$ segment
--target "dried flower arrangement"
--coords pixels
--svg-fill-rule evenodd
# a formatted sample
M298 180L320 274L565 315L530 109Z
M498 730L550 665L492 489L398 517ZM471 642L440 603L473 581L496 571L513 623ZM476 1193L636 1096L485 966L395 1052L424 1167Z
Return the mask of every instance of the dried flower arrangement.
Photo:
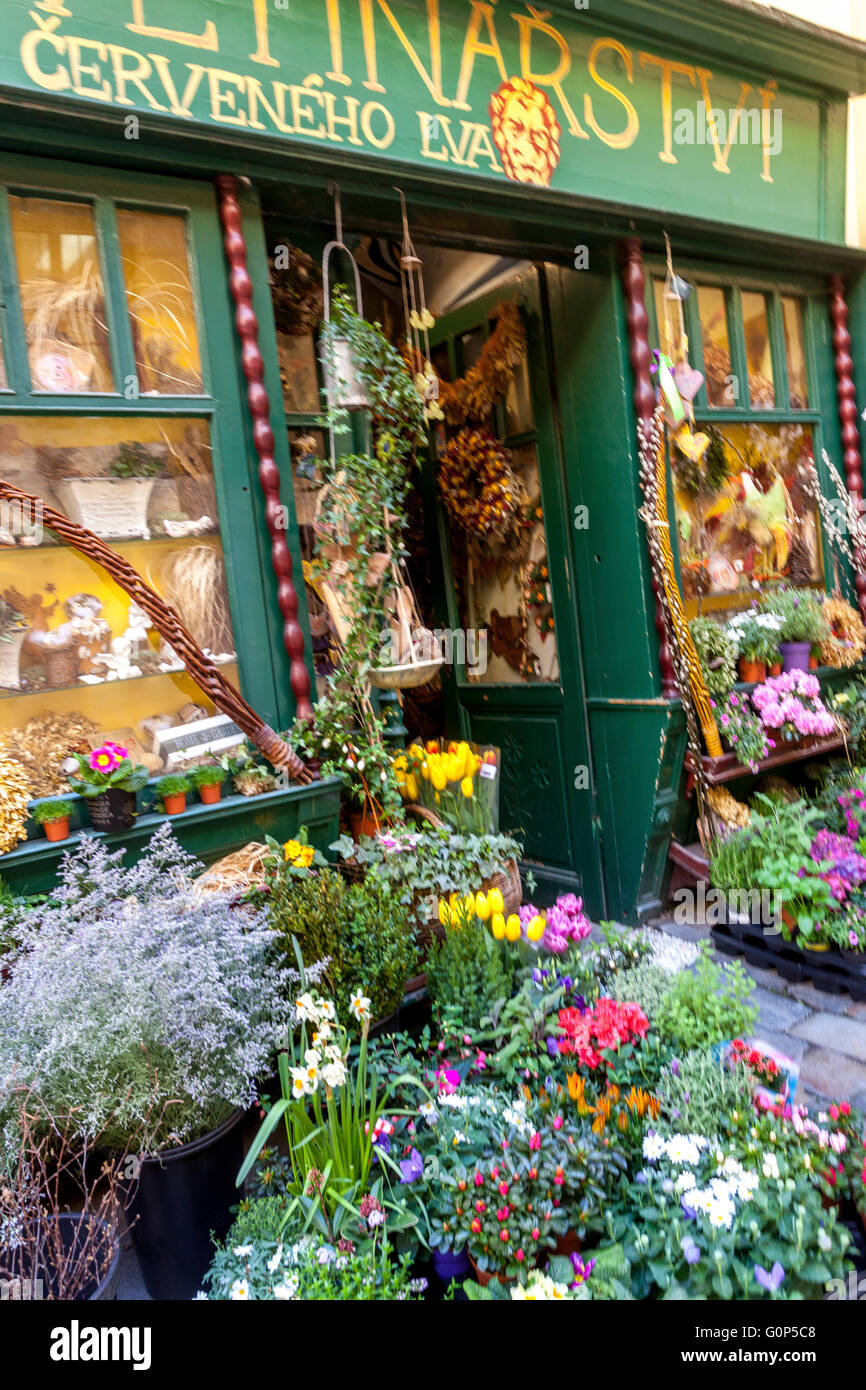
M839 669L852 666L861 660L866 650L866 627L855 609L840 597L827 597L823 601L824 615L832 631L832 635L820 643L820 657L823 665Z
M484 346L477 362L463 377L452 383L439 379L439 403L449 424L460 425L469 420L481 420L488 416L494 404L504 398L517 367L526 354L526 332L519 305L510 301L502 301L496 308L493 315L496 325Z
M63 762L73 751L86 749L99 732L98 725L76 710L62 716L52 713L33 716L23 727L12 729L7 736L7 754L22 766L26 774L31 798L41 798L68 790L67 781L62 769Z
M217 546L202 543L173 552L162 559L155 567L151 579L170 605L176 610L181 620L200 647L216 655L234 652L234 647L227 596L224 562Z
M26 838L26 825L30 795L29 779L21 764L0 747L0 853L5 853Z
M439 463L438 482L445 506L454 522L467 532L478 535L504 535L514 516L520 496L520 486L512 471L509 453L491 434L464 427L449 442Z
M293 337L316 332L323 317L323 299L322 276L320 267L308 254L291 244L287 244L289 264L284 271L277 271L274 258L271 263L270 285L276 328L280 332Z

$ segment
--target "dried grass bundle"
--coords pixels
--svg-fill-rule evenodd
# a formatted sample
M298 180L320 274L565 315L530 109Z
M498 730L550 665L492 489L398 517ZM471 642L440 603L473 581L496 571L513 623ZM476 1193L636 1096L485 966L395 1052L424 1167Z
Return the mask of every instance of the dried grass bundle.
M182 622L200 647L216 655L233 652L234 648L223 558L215 546L203 543L174 551L154 566L148 577L165 599L177 612Z
M5 853L26 838L26 825L30 795L30 785L28 776L21 764L10 756L0 746L0 853Z
M107 331L101 275L95 260L86 260L77 281L61 282L47 278L35 278L21 283L21 303L26 325L28 347L32 362L61 347L78 357L84 353L93 359L93 377L89 384L90 389L111 389L111 383L103 364L106 360Z
M215 863L195 881L193 892L200 897L226 893L242 893L265 882L264 861L270 852L267 845L256 842L250 842L240 850L227 855Z
M74 751L83 751L89 747L91 738L99 733L99 725L76 710L63 715L52 713L34 716L22 727L11 730L7 736L8 741L7 754L22 766L26 774L31 798L45 797L68 791L67 779L61 768L62 762Z

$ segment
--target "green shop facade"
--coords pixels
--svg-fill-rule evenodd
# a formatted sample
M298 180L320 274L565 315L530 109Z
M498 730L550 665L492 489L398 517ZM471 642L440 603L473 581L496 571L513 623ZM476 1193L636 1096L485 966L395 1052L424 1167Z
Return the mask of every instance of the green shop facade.
M536 553L546 630L514 635L507 579L469 596L464 560L436 491L435 438L418 489L436 625L447 631L488 624L488 669L457 658L442 674L445 731L502 748L502 825L519 830L543 888L581 891L592 915L636 921L660 909L669 884L671 844L694 839L685 726L641 520L637 423L653 414L651 351L667 333L666 235L676 274L693 289L683 304L691 365L705 378L694 399L695 428L724 425L748 466L756 451L809 448L828 491L823 451L862 492L860 426L854 387L866 374L866 255L844 245L847 97L866 90L866 46L729 0L600 0L588 7L552 0L544 8L511 0L228 0L216 6L203 0L2 0L0 92L0 479L79 508L89 457L119 481L148 447L170 463L143 520L120 522L119 553L194 610L208 648L267 726L285 730L314 693L316 674L303 578L305 516L296 485L298 438L321 429L315 358L295 339L288 391L270 292L275 247L290 244L317 260L334 234L337 183L344 235L374 283L391 247L401 245L401 189L426 273L470 266L430 333L436 371L453 382L477 363L504 300L519 304L528 348L509 395L486 423L527 465L542 538ZM136 736L198 701L195 684L170 658L127 679L137 615L117 608L84 560L10 536L0 550L0 595L28 621L16 675L0 696L1 737L50 716ZM188 810L178 823L189 847L211 859L268 832L289 834L303 819L322 845L336 832L338 787L320 783ZM57 856L35 835L0 859L0 872L15 885L41 887ZM819 517L812 518L811 578L863 600L866 576L832 572ZM687 529L677 523L675 488L669 487L675 570L688 617L694 608ZM43 639L64 624L93 637L85 674L63 680L63 637ZM159 327L170 322L171 353L160 348ZM132 835L144 839L153 822L145 813Z

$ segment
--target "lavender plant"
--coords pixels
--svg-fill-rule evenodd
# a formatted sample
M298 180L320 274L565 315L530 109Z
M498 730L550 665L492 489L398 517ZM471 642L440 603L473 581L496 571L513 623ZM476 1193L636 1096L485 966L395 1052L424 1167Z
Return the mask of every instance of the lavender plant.
M15 918L11 977L0 991L0 1123L16 1084L30 1085L49 1113L75 1113L81 1134L122 1150L134 1133L145 1152L189 1141L220 1123L236 1107L249 1105L256 1095L255 1081L269 1071L277 1045L284 1040L294 989L293 973L281 962L263 912L232 906L227 896L196 893L192 875L201 866L178 845L168 824L158 829L140 862L125 868L122 852L111 853L89 836L62 861L59 885L48 903ZM315 966L306 978L318 978Z

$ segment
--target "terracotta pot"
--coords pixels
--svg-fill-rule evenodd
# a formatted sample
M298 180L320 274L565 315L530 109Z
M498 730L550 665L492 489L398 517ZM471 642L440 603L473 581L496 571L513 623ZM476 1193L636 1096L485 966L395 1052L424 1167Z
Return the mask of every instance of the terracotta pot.
M50 841L61 841L69 837L69 816L51 821L42 822L46 838Z
M480 1270L474 1259L469 1255L470 1262L477 1281L482 1287L486 1287L490 1283L492 1279L496 1278L500 1284L507 1285L511 1282L506 1275L489 1271L484 1271Z
M163 796L162 800L165 814L169 816L179 814L185 811L186 807L186 792Z
M768 674L772 677L776 677L782 673L783 666L781 661L776 661L769 666Z
M814 656L810 656L808 669L813 670L817 670L819 666L819 662L818 658Z
M374 817L366 808L361 811L351 811L349 815L350 826L353 839L357 841L363 837L374 837L384 825L383 819Z
M566 1258L570 1258L572 1254L578 1254L582 1247L581 1240L575 1231L567 1231L565 1234L558 1237L554 1248L551 1253L556 1256L562 1256Z
M217 782L218 783L204 784L198 787L200 801L205 804L214 804L220 801L221 797L221 784Z
M741 680L747 683L760 683L764 681L766 677L766 665L762 662L740 658L738 662L738 669Z

